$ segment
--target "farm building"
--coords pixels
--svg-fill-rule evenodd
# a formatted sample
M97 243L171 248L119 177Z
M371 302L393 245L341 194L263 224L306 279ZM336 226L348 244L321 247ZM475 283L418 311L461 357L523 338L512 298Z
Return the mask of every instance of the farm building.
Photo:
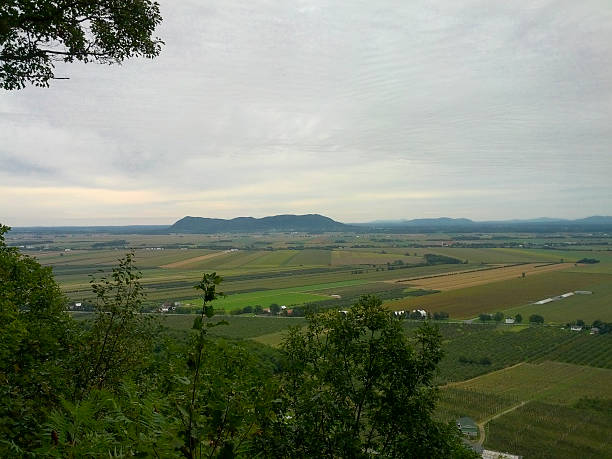
M534 304L539 305L546 304L554 301L554 299L552 298L547 298L542 300L541 300L534 303Z
M515 323L515 319L513 318L506 318L505 321L506 324L513 324Z
M590 334L599 334L600 331L598 327L592 327L590 331Z
M573 293L581 295L589 295L593 293L590 291L576 291Z
M572 325L570 329L573 331L582 331L582 326L574 325Z
M461 417L456 422L458 427L462 434L470 436L477 436L478 432L478 428L475 422L472 418L468 417Z

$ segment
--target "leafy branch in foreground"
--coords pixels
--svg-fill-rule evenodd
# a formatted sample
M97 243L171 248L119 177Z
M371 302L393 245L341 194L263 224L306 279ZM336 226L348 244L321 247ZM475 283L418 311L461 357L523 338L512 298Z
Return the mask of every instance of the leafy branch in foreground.
M127 371L142 363L150 353L155 331L155 320L152 316L140 313L145 296L140 281L142 275L134 265L134 255L132 251L119 261L118 267L113 268L111 276L103 276L98 280L93 277L90 281L92 289L96 296L95 308L96 314L94 321L84 340L85 350L80 372L74 391L74 398L77 399L93 388L100 389L112 383L116 383Z
M190 459L195 457L196 448L199 442L196 432L199 430L196 421L196 406L197 394L205 342L205 338L208 327L222 324L222 322L215 324L210 322L206 323L205 318L211 319L214 315L214 308L210 303L224 294L215 290L221 282L223 278L215 273L210 274L204 274L202 279L194 288L201 290L203 303L200 315L194 319L193 329L197 331L193 353L189 357L188 366L193 370L193 374L190 386L190 399L186 410L181 411L184 417L185 429L184 436L185 440L185 444L182 449L183 454Z
M55 62L92 61L109 64L122 62L126 58L140 56L151 58L159 55L163 41L153 36L155 29L162 20L157 2L149 0L3 0L0 4L0 87L8 90L21 89L28 83L38 86L48 86L50 80L55 78L54 69Z

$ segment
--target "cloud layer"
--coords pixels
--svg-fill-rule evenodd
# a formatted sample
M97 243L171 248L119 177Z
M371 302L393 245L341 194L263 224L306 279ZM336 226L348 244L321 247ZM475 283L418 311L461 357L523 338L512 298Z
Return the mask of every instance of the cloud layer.
M13 225L169 223L185 215L227 217L316 212L344 221L441 216L464 216L478 219L546 216L575 217L611 212L612 192L612 7L607 0L493 2L480 0L453 1L370 2L229 0L168 0L160 2L164 21L158 33L167 43L159 59L127 62L123 66L74 65L58 67L58 73L71 78L54 82L49 89L32 88L0 95L0 221Z

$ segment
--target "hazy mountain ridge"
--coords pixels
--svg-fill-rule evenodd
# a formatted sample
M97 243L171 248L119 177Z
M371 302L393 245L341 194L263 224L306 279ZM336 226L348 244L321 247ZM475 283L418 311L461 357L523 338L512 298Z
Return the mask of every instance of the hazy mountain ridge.
M174 223L167 231L171 232L202 233L232 232L291 231L308 232L317 231L350 231L353 227L318 214L308 214L306 215L279 215L260 218L248 217L239 217L232 219L222 219L186 216Z
M380 231L411 232L437 232L441 231L458 232L553 232L576 231L580 232L599 231L612 231L612 216L593 216L574 220L543 217L531 219L521 219L490 221L475 221L464 218L450 218L446 217L408 220L382 221L361 224L361 228L370 227Z

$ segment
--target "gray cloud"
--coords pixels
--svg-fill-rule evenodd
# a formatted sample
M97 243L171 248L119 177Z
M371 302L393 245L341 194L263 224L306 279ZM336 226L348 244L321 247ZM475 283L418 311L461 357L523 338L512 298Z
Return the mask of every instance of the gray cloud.
M0 151L0 164L2 164L3 174L14 176L19 179L23 177L38 176L53 176L57 177L57 172L52 168L42 166L25 161L19 158Z
M159 32L167 44L159 59L126 62L123 66L70 65L58 69L72 79L55 82L50 89L33 88L0 96L0 147L10 156L40 169L36 174L10 170L9 162L0 156L0 187L12 187L11 199L19 199L22 185L41 190L40 197L15 209L6 193L0 199L0 208L11 224L59 224L70 218L83 220L94 213L109 223L123 220L168 222L185 214L210 216L263 215L284 212L321 212L346 221L445 215L484 218L548 216L570 217L606 213L612 207L611 160L612 130L612 8L606 0L581 2L546 0L512 2L462 1L369 2L228 0L203 3L196 0L162 1L164 22ZM92 201L86 207L65 198L77 190ZM54 204L46 203L43 192L56 187ZM113 199L96 199L96 193L105 193Z

